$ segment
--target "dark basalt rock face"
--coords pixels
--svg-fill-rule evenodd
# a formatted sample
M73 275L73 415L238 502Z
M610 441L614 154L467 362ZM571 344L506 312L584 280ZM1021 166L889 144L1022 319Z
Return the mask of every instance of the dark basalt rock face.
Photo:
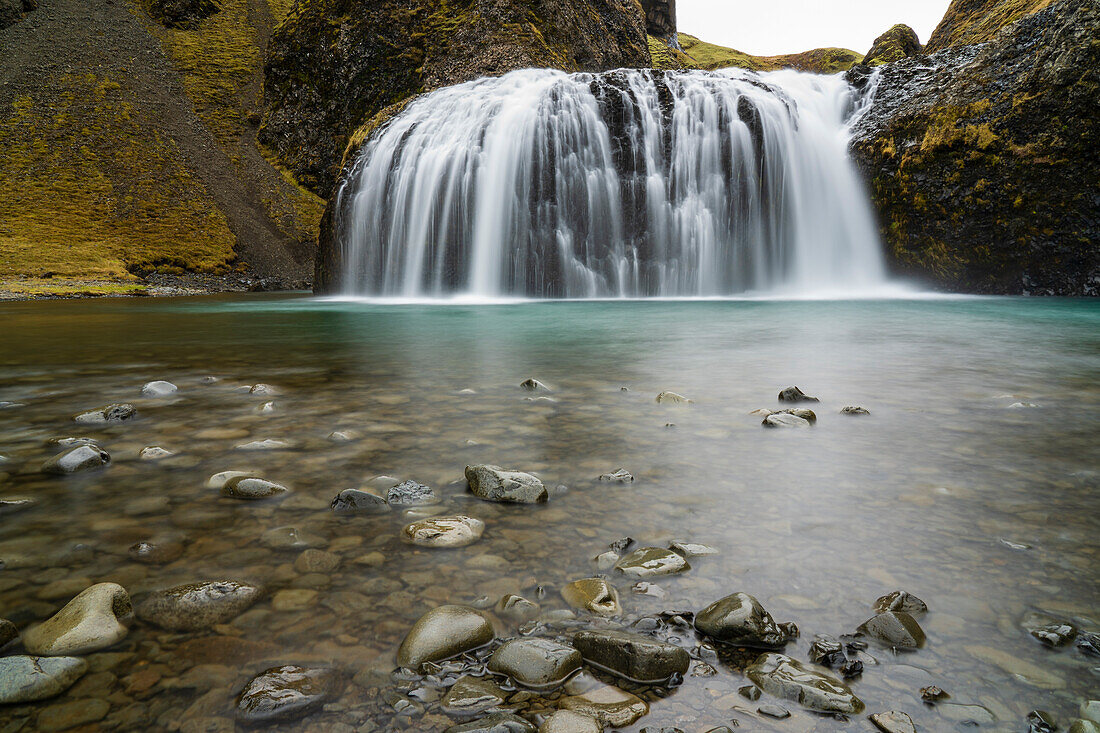
M571 71L600 71L623 67L643 67L651 64L641 6L631 0L461 0L445 3L440 0L301 0L288 18L272 35L265 72L265 112L260 135L304 184L325 197L332 189L351 133L380 112L419 93L485 76L496 76L518 68L547 67Z
M872 47L864 57L863 63L869 66L877 66L918 55L922 52L922 47L915 31L910 27L904 24L897 24L883 34L876 38Z
M679 48L679 43L677 39L676 8L676 0L641 0L641 4L645 13L646 27L648 34L664 41L671 46Z
M168 27L189 29L194 27L200 21L221 10L218 0L151 0L149 6L151 15L164 25Z
M871 194L879 212L888 256L896 272L922 279L946 290L1001 294L1100 295L1100 190L1092 183L1100 179L1100 164L1096 101L1100 96L1100 46L1095 35L1100 23L1100 0L1061 0L1002 29L988 44L954 48L882 66L874 103L856 127L852 153L870 181ZM858 67L848 74L855 83L867 83L869 68Z

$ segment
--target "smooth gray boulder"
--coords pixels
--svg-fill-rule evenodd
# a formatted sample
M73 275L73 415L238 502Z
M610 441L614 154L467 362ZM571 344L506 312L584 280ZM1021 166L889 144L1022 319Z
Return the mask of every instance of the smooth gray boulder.
M41 469L45 473L59 475L70 474L107 465L112 460L108 452L94 445L79 445L63 452L47 460Z
M493 627L488 618L478 610L464 606L454 605L443 605L425 613L408 632L397 653L397 662L399 666L416 670L425 662L439 661L485 645L495 638Z
M25 631L23 635L23 645L30 654L46 656L72 656L85 654L114 645L126 636L128 629L120 620L128 617L133 613L129 596L123 587L114 583L100 583L91 586L77 595L51 618Z
M878 614L860 625L857 631L886 645L897 648L914 649L921 647L925 640L925 635L916 620L908 613L901 611L889 611Z
M136 615L141 620L170 630L187 631L204 630L234 618L259 600L262 592L259 587L246 583L229 580L222 580L181 585L153 592L136 607Z
M402 535L405 540L415 545L436 548L452 548L463 547L477 541L483 535L485 524L479 519L463 515L451 515L453 516L432 517L408 524L402 529Z
M482 464L465 467L465 475L469 489L475 496L488 501L516 503L540 503L548 500L548 493L541 480L530 474L518 471L505 469L495 465Z
M654 547L643 547L635 550L620 559L614 567L627 576L641 578L672 574L686 571L691 568L684 556L669 549Z
M698 631L718 641L734 645L770 649L782 648L787 641L787 635L754 597L746 593L738 592L718 600L706 607L695 616L694 625Z
M549 639L535 637L511 640L505 643L494 652L488 663L488 670L507 675L520 684L531 688L542 689L558 685L581 666L582 662L581 652L574 648Z
M109 405L82 413L73 417L74 422L82 424L99 424L118 423L132 419L137 416L137 410L132 404L122 403Z
M580 652L586 662L632 681L641 683L654 684L666 681L674 675L686 673L690 664L690 657L687 651L675 645L642 635L614 630L584 630L573 635L572 643Z
M321 708L324 704L338 695L343 685L343 678L337 670L327 667L304 667L293 665L286 665L266 670L249 681L237 698L236 715L238 721L251 725L272 723L298 719Z
M819 712L855 714L863 711L864 705L845 684L836 679L812 669L785 655L774 653L765 653L744 671L746 676L767 694L795 702L808 709Z
M74 684L87 670L87 663L82 659L74 657L39 657L24 655L0 657L0 704L26 703L46 699L62 693Z

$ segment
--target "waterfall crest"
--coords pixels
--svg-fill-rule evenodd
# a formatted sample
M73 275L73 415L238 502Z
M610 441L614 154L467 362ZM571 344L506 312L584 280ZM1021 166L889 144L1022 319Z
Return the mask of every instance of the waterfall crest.
M418 98L367 143L337 193L334 227L344 269L337 290L349 295L440 297L458 294L555 298L719 296L753 292L866 289L884 281L884 266L868 197L847 155L848 125L865 101L840 78L786 71L761 74L734 69L711 72L628 70L589 74L530 69L441 89Z

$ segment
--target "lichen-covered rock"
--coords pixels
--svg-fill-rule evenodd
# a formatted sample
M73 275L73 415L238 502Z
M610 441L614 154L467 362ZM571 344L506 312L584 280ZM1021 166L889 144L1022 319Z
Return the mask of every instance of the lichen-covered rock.
M305 185L326 196L332 188L351 133L383 110L420 93L485 76L496 76L518 68L546 67L572 71L600 71L623 67L648 67L650 59L641 6L628 0L483 0L441 4L435 0L302 0L272 36L265 71L264 93L266 108L260 135Z
M853 129L853 156L869 180L872 199L880 215L887 256L895 272L928 281L939 288L978 293L1100 295L1100 198L1089 182L1100 180L1100 118L1096 114L1096 100L1100 95L1100 46L1093 37L1100 22L1100 3L1095 0L1059 0L1003 29L983 46L964 46L883 65L872 106ZM868 67L857 67L849 76L858 83ZM1012 0L986 1L980 4L1008 8Z
M475 609L456 605L443 605L429 611L420 618L405 637L397 653L397 662L399 666L416 670L422 663L442 660L485 645L492 641L495 635L492 625L487 617Z
M129 595L123 587L115 583L98 583L82 591L53 616L42 623L27 630L23 635L23 645L30 654L48 656L67 656L84 654L111 646L127 636L127 627L119 620L129 617L132 611Z
M869 66L877 66L921 54L922 48L918 36L912 28L904 24L896 24L883 34L876 38L870 51L865 55L863 63Z
M136 607L136 614L139 619L170 630L189 631L204 630L235 617L255 603L261 595L261 589L250 584L228 580L181 585L153 592Z

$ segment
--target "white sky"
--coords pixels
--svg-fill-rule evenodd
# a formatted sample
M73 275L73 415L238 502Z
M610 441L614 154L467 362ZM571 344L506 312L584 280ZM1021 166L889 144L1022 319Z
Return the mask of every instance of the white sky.
M677 0L678 30L698 37L702 40L756 55L775 55L833 46L849 48L860 53L868 51L876 37L898 22L910 25L924 44L946 11L950 0Z

